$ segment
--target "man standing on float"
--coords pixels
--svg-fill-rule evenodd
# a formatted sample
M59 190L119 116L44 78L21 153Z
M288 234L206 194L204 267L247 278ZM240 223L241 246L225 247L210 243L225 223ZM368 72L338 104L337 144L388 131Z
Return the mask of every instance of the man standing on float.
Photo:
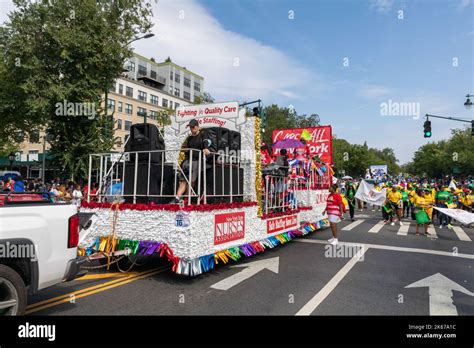
M188 183L190 181L191 186L195 186L198 175L199 163L199 150L200 152L202 149L204 156L209 155L210 140L205 139L204 133L200 132L199 123L196 119L191 119L187 125L190 129L191 133L188 137L182 147L189 150L185 150L185 158L181 165L181 169L179 172L179 181L180 181L176 197L172 203L181 203L182 201L180 197L186 192ZM189 175L189 168L192 167L191 174L191 178L186 179L185 175ZM191 158L189 149L194 149L198 151L192 151L193 154Z

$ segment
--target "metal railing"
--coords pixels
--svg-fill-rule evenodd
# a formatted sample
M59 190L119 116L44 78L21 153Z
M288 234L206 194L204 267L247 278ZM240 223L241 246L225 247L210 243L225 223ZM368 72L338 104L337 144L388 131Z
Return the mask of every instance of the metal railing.
M201 150L190 149L173 150L134 151L130 152L90 154L89 159L88 187L91 188L92 182L98 182L97 195L88 195L87 201L95 200L99 202L121 200L137 203L137 198L159 198L162 203L167 203L177 196L180 181L184 181L187 186L182 198L187 198L188 204L192 204L193 200L195 204L208 203L209 199L217 198L228 201L231 203L238 198L243 200L243 170L239 156L212 152L206 157ZM166 155L174 153L176 159L182 151L185 155L185 159L181 164L166 162ZM197 171L196 180L192 181L193 171ZM143 189L143 180L146 180L146 193ZM154 189L150 190L150 182L154 184ZM183 168L185 160L189 163ZM97 173L94 181L93 172ZM159 176L157 174L156 167L158 167ZM154 171L150 169L155 166ZM170 175L171 170L172 184Z

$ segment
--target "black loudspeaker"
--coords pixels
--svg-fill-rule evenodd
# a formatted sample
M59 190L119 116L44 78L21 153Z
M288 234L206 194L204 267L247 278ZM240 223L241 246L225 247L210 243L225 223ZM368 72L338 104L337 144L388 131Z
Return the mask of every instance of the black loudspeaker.
M164 140L156 125L147 123L140 124L135 124L130 127L130 136L125 146L125 152L142 151L165 150L165 145ZM161 163L166 161L164 152L158 152L154 153L144 153L138 154L138 162L148 162L150 157L150 163ZM129 154L129 161L135 162L135 154Z
M230 186L231 171L232 173L232 194L235 195L239 194L241 196L233 197L233 202L243 202L244 183L243 185L244 172L243 168L239 168L235 165L232 165L232 171L230 165L226 164L220 164L216 163L215 170L212 168L208 168L206 174L206 192L208 196L212 195L217 197L207 197L207 203L230 203L230 197L224 197L223 194L229 195L231 191L230 189L231 185Z
M223 149L224 153L227 147L229 150L240 151L241 149L241 137L240 133L236 131L232 131L226 128L216 127L211 127L209 128L204 128L203 131L207 139L211 140L211 144L210 148L209 148L211 152L216 152Z
M231 150L236 151L236 152L241 150L241 135L239 132L235 131L230 131L229 137L230 149Z
M210 140L211 142L209 148L210 152L217 152L218 148L219 127L211 127L209 128L204 128L203 130L205 138Z
M174 195L174 172L172 164L164 164L150 163L150 174L149 195ZM140 163L139 161L137 168L137 184L136 195L147 195L148 175L148 163ZM125 167L124 190L124 195L133 195L134 190L135 166L135 162L128 162ZM173 199L172 197L136 197L136 203L146 203L153 202L162 204L167 203ZM133 196L126 196L124 200L128 203L133 203ZM163 172L163 181L161 180L162 176L162 170Z
M228 149L230 146L230 142L229 140L231 131L225 128L219 128L218 143L218 150L222 150L225 151L227 147Z

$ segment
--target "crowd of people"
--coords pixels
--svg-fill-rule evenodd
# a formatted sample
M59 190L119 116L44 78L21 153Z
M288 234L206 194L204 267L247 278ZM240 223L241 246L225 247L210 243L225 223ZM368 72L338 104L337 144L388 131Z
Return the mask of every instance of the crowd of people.
M470 179L455 181L452 177L439 180L434 180L415 178L391 178L387 177L385 181L374 181L374 189L378 191L386 190L385 202L380 206L375 205L371 206L355 197L362 179L347 181L331 187L326 210L334 236L328 241L332 244L337 244L337 223L343 219L343 215L348 207L350 219L354 221L354 214L356 210L362 211L366 208L376 211L381 211L384 224L395 225L396 220L401 227L403 223L403 218L410 218L416 221L416 234L420 234L420 228L423 228L425 235L429 236L428 227L431 223L440 228L447 228L452 229L452 218L434 207L446 209L459 209L474 213L474 181ZM396 179L399 183L394 183Z
M45 198L50 200L55 203L72 203L79 206L84 199L86 199L89 193L89 189L86 184L84 186L71 180L61 181L58 177L51 182L45 183L39 178L24 180L20 175L13 178L6 178L0 181L0 192L5 193L38 193L43 194ZM90 191L92 200L97 193L98 189L98 185L94 182Z

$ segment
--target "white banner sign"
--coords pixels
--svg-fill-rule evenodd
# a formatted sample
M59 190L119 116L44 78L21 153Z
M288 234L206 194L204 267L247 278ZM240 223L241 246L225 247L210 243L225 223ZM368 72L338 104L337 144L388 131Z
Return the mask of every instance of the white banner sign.
M463 224L468 225L474 223L474 214L460 209L452 209L444 208L432 207L435 209L456 220L462 223Z
M374 185L369 184L363 179L359 186L355 196L356 198L368 203L379 206L382 206L386 200L386 192L385 188L380 191L374 189Z
M171 128L175 130L176 135L182 134L188 131L186 127L190 120L194 119L198 120L201 128L216 127L221 127L236 131L240 131L240 126L246 122L246 108L239 109L239 105L238 102L226 102L224 103L206 104L181 106L176 109L176 115L171 120Z
M370 173L374 176L376 177L386 175L384 174L388 174L388 166L386 165L370 165Z

